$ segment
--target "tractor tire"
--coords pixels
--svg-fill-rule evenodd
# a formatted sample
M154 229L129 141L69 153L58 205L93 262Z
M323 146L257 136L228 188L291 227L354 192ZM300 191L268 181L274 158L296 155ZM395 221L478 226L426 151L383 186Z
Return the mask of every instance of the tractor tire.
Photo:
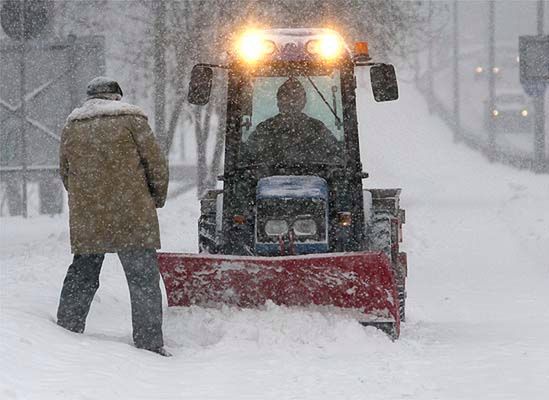
M395 257L395 246L398 254L398 242L396 247L393 239L398 237L394 231L395 228L391 221L394 217L390 212L374 212L369 221L366 235L368 244L367 247L369 251L383 252L388 257L395 272L395 276L399 306L400 321L405 321L405 305L406 301L405 278L405 272L401 270L398 259L398 255Z
M391 221L391 214L387 212L375 212L372 216L368 225L367 235L368 243L368 249L371 251L380 251L386 254L392 264L393 262L392 258Z
M218 253L216 222L217 209L216 205L218 197L222 192L221 190L208 190L202 198L201 197L200 204L201 214L198 223L198 235L199 253L214 254Z
M401 322L405 322L406 318L405 312L406 298L406 293L405 286L403 285L398 285L397 288L398 297L399 301L399 310L400 318Z
M215 214L208 214L206 215L201 215L199 219L198 225L199 245L199 253L213 254L217 254L216 233L216 219Z

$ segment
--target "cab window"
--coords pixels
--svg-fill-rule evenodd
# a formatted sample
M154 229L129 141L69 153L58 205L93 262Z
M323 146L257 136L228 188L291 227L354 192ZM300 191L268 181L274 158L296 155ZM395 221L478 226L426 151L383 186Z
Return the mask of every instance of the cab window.
M339 164L343 163L344 156L342 151L344 138L341 86L341 77L338 69L324 70L315 73L296 75L253 75L242 87L241 139L239 157L242 164Z
M344 137L343 130L343 120L341 90L341 82L339 70L333 70L328 75L298 76L293 77L301 83L306 93L306 103L303 113L322 122L328 129L336 140L343 141ZM247 98L248 104L244 109L241 131L242 141L245 143L260 123L272 117L276 116L279 112L277 104L277 90L291 77L287 76L256 76L251 78L250 83L247 89L249 92Z

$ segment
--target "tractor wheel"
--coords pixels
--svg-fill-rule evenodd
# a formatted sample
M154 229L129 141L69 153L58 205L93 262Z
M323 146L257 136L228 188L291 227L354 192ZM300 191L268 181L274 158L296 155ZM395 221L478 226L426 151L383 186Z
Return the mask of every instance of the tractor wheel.
M404 285L398 285L397 288L399 303L399 310L400 318L401 322L405 322L406 315L405 314L406 291Z
M401 321L405 322L405 304L407 295L406 288L407 266L407 257L405 252L399 252L397 257L396 268L396 276L398 297L399 299L400 317Z
M394 269L396 282L399 305L399 312L401 321L405 321L405 303L406 299L405 280L405 272L401 271L401 267L398 260L394 257L393 246L393 239L398 236L393 232L394 226L391 222L394 217L388 212L375 212L372 216L368 225L367 235L368 243L368 250L373 251L381 251L387 255Z
M208 190L201 199L200 202L201 215L198 222L199 248L199 252L202 253L214 254L218 253L216 224L217 206L216 206L218 198L222 192L221 190Z
M396 326L396 323L392 322L361 322L361 325L366 326L372 326L380 330L385 333L390 337L392 341L394 341L399 338L399 333Z
M215 214L206 214L201 216L198 223L199 245L199 253L215 254L217 253L216 234L216 219Z
M392 254L391 216L388 212L375 212L372 216L368 225L367 235L368 243L368 249L371 251L380 251L386 254L391 262L393 264Z

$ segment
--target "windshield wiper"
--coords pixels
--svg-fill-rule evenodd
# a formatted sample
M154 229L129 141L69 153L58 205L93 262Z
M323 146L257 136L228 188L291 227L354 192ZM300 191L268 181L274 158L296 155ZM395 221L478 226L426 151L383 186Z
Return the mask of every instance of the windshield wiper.
M315 90L329 109L334 116L338 125L342 123L340 118L339 117L336 112L328 102L315 84L309 76L307 76L308 81L309 81Z

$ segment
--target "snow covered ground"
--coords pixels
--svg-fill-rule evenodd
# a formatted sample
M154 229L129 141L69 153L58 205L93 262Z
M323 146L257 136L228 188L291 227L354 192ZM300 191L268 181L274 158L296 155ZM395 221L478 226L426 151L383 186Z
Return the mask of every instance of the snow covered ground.
M85 335L74 334L55 326L54 317L63 277L70 262L67 217L4 218L0 220L0 399L9 399L343 399L546 399L549 385L549 177L488 163L483 157L464 146L452 144L452 136L443 123L429 116L423 99L411 85L401 85L401 98L397 103L372 105L369 97L361 100L363 148L366 169L372 178L366 181L370 187L402 187L407 217L404 234L409 257L408 316L399 341L391 342L384 334L338 315L329 316L269 305L263 310L165 309L165 340L174 357L168 359L132 348L129 296L121 267L115 256L107 256L101 279L101 286L92 306ZM160 214L164 250L196 251L196 222L199 210L194 192L171 198Z

